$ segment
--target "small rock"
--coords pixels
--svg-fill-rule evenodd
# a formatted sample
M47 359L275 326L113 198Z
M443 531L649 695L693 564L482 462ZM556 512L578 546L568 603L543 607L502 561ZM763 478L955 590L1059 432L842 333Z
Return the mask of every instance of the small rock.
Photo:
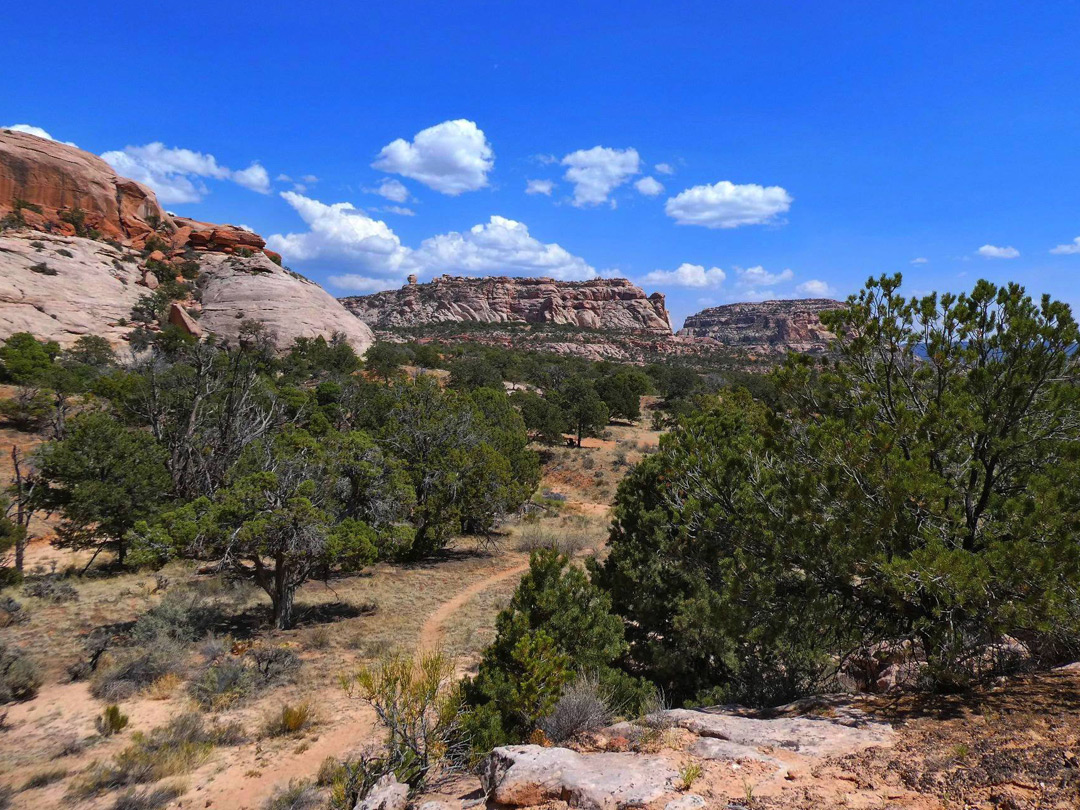
M160 250L154 250L148 257L148 261L164 262L166 258L165 254Z
M664 810L695 810L695 808L700 808L705 807L706 803L704 798L695 794L688 794L671 801L666 804Z
M159 286L159 282L155 274L149 271L148 271L143 274L143 284L151 290L156 290Z
M393 774L386 774L378 780L364 799L357 803L354 810L405 810L408 804L409 789L407 785L400 783Z

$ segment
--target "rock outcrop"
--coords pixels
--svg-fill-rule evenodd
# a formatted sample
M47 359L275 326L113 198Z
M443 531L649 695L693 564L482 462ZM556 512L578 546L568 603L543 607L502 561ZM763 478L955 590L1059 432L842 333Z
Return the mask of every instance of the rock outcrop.
M790 351L815 354L826 352L832 335L821 323L820 314L825 311L841 308L842 302L829 299L799 299L738 303L709 308L686 318L683 328L677 333L679 337L693 338L704 344L710 344L752 354L781 354Z
M490 802L513 807L537 806L554 801L564 801L572 808L586 808L590 810L614 810L625 807L643 807L672 791L678 773L669 761L661 757L623 753L580 754L569 749L528 745L498 747L486 758L481 771L481 781Z
M265 326L279 349L287 348L298 337L330 337L339 333L361 355L375 340L368 326L348 313L337 300L317 284L272 262L262 253L247 258L209 252L200 256L201 315L199 325L203 331L231 340L239 336L240 326L246 319L256 320Z
M150 291L142 285L143 271L126 250L84 238L24 234L20 236L0 235L0 340L18 332L28 332L67 346L85 335L100 335L116 344L131 330L125 322L138 299Z
M262 322L278 349L285 349L298 337L342 335L361 354L375 341L372 331L319 286L280 266L280 256L265 249L264 239L246 229L171 216L160 207L152 190L117 175L102 159L76 148L23 133L0 131L0 340L21 331L68 346L84 335L101 335L115 344L126 338L135 324L130 323L133 305L168 281L194 281L194 290L180 289L166 311L167 322L193 335L236 340L243 321Z
M670 321L662 293L646 296L642 289L625 279L600 279L572 282L557 281L549 278L457 277L444 275L424 284L408 283L400 289L342 299L345 306L359 318L374 328L386 329L423 326L450 322L496 324L544 324L649 335L671 335Z

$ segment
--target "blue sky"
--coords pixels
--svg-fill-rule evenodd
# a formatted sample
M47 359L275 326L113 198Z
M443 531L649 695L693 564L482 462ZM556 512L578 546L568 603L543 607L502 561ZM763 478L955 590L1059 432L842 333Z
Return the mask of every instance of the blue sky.
M28 3L5 8L0 125L27 124L109 158L126 173L154 184L170 210L196 218L247 224L285 252L288 263L340 294L398 285L408 274L623 275L666 294L676 322L704 306L752 298L850 294L872 273L903 271L908 291L969 288L978 277L1014 281L1080 304L1080 83L1080 6L1074 3L768 3L416 3L221 3L189 2L174 12L140 3L67 5L55 14Z

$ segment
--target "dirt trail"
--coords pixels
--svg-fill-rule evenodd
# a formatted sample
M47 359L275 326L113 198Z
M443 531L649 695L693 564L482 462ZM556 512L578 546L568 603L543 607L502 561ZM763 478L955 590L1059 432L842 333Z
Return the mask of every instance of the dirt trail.
M497 572L473 583L442 604L429 615L421 629L418 645L419 650L432 650L438 647L443 635L443 625L448 618L474 597L494 585L510 577L524 573L529 567L527 562Z

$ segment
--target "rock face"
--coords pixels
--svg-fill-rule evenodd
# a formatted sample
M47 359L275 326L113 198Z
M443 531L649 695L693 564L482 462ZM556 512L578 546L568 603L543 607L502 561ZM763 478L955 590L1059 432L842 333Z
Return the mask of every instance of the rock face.
M754 354L776 354L794 351L815 354L825 353L832 336L821 323L820 314L825 311L841 308L843 303L830 299L800 299L729 304L707 309L688 317L678 335Z
M167 322L199 337L210 333L234 341L244 320L255 320L266 326L279 350L287 348L298 337L330 337L339 332L361 354L375 341L370 329L319 286L279 266L280 257L265 249L261 236L236 226L211 224L167 214L149 189L117 175L102 159L76 148L23 133L0 131L0 340L22 330L67 346L85 335L100 335L117 344L134 328L127 321L136 302L174 276L195 275L196 294L168 305Z
M565 325L586 329L605 330L654 335L671 335L671 328L663 294L649 295L626 279L601 279L577 282L565 282L544 278L489 277L485 278L452 277L444 275L426 284L409 283L401 289L342 299L345 306L359 318L376 329L411 327L450 322L501 324L515 323Z
M496 748L482 764L481 780L489 801L514 807L527 807L562 800L571 807L592 810L613 810L626 807L643 807L672 791L677 773L668 760L655 756L614 753L580 754L565 748L550 748L534 745L521 745Z
M143 272L127 251L88 239L34 234L33 237L0 235L0 340L18 332L29 332L41 338L54 340L66 347L85 335L100 335L117 344L131 328L122 324L141 295L150 291L139 285Z
M168 218L152 191L134 181L122 178L101 158L77 148L24 133L0 129L0 215L14 214L19 203L25 202L40 210L24 207L18 213L30 226L42 231L51 225L60 233L76 235L76 225L61 216L61 212L79 209L85 213L84 227L97 229L107 236L118 239L128 239L144 236L154 231L150 221L159 222Z
M199 323L202 331L235 341L245 320L256 320L268 328L278 349L285 349L298 337L324 337L329 340L335 333L341 334L359 354L363 354L375 340L369 327L348 313L337 300L318 285L277 265L261 254L245 258L215 253L200 256L201 269L198 285L202 292L202 313Z

